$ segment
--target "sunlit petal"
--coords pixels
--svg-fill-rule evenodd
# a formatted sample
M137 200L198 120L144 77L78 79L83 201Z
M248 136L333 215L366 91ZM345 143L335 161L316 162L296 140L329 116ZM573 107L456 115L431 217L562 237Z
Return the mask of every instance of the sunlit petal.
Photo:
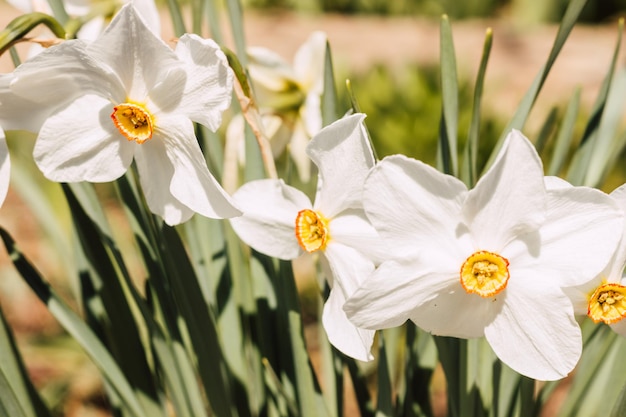
M211 218L228 218L242 214L234 205L230 197L220 186L208 170L201 150L193 133L193 126L190 120L183 116L160 118L160 127L155 134L153 141L162 141L165 147L165 151L174 169L169 188L172 195L189 208L198 213Z
M445 175L421 162L399 155L386 158L375 166L366 181L363 197L366 214L376 229L387 243L396 256L413 256L418 253L425 247L438 247L442 250L454 252L460 250L454 243L465 231L461 222L461 205L467 193L465 185L454 177ZM463 254L468 257L471 252ZM455 268L461 268L459 263Z
M223 53L214 41L200 38L196 35L185 35L180 38L175 51L179 59L184 63L188 76L180 104L177 111L188 116L192 120L202 124L214 131L220 126L222 112L229 107L233 90L233 74Z
M345 299L341 290L337 288L332 290L324 306L322 318L323 325L329 340L339 351L353 358L363 361L369 361L374 359L370 351L373 341L375 331L371 330L361 329L353 325L348 319L343 309Z
M374 273L365 279L356 292L349 297L344 307L349 319L358 327L375 330L399 326L412 317L421 306L437 297L440 292L458 283L458 272L456 268L442 271L436 270L429 265L415 260L393 260L382 263Z
M513 130L508 136L494 164L469 193L463 209L463 215L478 246L491 250L499 250L518 235L536 230L543 223L546 204L546 193L541 162L534 147L519 131Z
M279 180L258 180L245 183L233 196L235 203L243 212L242 216L230 219L231 224L240 238L251 247L262 253L281 259L293 259L297 257L303 252L298 243L295 233L295 222L297 215L300 210L312 208L311 203L305 194Z
M609 196L597 190L585 187L570 187L552 190L548 194L547 220L540 230L540 235L530 239L525 247L512 245L504 250L503 255L516 260L518 265L533 266L538 269L553 271L543 279L557 280L560 286L569 286L580 285L593 279L607 266L623 234L623 212Z
M186 221L195 213L188 207L181 202L171 193L169 185L174 174L174 167L167 155L164 142L157 140L151 140L142 145L137 147L135 158L139 174L140 181L149 209L154 213L160 216L169 225L173 226Z
M497 356L506 364L519 373L538 380L556 380L567 376L577 363L582 351L582 341L580 329L574 318L571 306L567 297L553 286L545 285L539 288L511 283L507 295L507 301L498 315L485 329L485 335Z
M66 108L49 118L44 124L36 141L33 154L36 163L45 176L53 181L70 182L86 181L105 182L119 178L126 170L132 161L135 144L127 141L117 130L110 119L112 108L108 101L97 96L87 95L76 100Z
M375 163L363 123L365 115L361 114L356 114L336 121L319 132L311 141L307 148L307 152L319 170L318 190L315 202L315 207L323 211L326 217L330 217L347 208L361 208L364 182L369 170Z

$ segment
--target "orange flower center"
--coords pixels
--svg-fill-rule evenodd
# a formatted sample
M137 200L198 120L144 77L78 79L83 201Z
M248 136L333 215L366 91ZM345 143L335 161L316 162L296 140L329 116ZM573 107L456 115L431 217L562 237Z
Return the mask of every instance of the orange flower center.
M616 283L605 283L597 288L590 298L588 304L588 316L596 323L601 321L607 324L612 324L619 321L626 316L626 287Z
M127 102L115 106L111 118L120 133L130 141L135 140L139 145L152 138L153 132L153 117L143 105Z
M295 232L299 245L306 251L310 253L319 250L324 250L329 239L328 226L328 220L319 213L309 209L299 211L295 221Z
M482 297L487 298L495 295L502 291L507 285L508 280L510 276L508 269L509 263L507 259L497 254L486 251L479 251L469 256L462 266L460 272L460 280L462 285L466 292L476 294Z

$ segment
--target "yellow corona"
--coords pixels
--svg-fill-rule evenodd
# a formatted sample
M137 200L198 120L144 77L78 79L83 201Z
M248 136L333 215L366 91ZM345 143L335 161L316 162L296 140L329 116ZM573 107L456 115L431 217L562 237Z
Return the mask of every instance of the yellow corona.
M469 256L462 266L460 272L460 278L461 284L467 292L479 295L485 298L491 297L502 291L507 285L510 275L508 269L509 263L507 259L497 254L486 251L479 251Z

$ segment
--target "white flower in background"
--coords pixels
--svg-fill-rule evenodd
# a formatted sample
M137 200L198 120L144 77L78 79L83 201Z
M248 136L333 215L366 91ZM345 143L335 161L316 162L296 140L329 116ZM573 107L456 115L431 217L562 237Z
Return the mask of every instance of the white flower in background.
M10 180L10 164L9 153L4 132L0 127L0 206L3 204L7 194Z
M409 318L420 327L437 335L472 338L485 336L498 357L517 372L535 379L552 380L562 378L572 370L580 357L582 346L580 328L575 320L572 304L561 288L586 282L604 268L617 247L623 226L623 214L614 201L598 190L580 187L546 190L541 162L532 144L519 131L513 131L507 138L496 161L471 191L460 180L442 173L418 161L401 156L387 157L376 166L366 181L364 192L364 207L369 219L396 257L383 263L345 304L347 315L355 325L373 330L400 325Z
M130 0L116 1L110 1L109 4L101 1L97 2L90 0L62 0L66 11L70 17L84 17L91 13L100 11L117 12L123 4L130 3ZM161 29L161 25L159 13L154 0L132 0L134 6L143 19L146 24L155 35L160 36ZM87 40L95 40L104 30L109 21L112 16L105 16L97 14L84 24L77 33L77 38ZM52 10L46 0L7 0L7 2L17 9L25 13L40 12L52 15ZM38 48L35 53L41 52L41 48ZM43 36L52 36L48 34ZM99 8L103 10L96 10Z
M620 245L608 265L592 280L580 286L566 288L566 292L572 300L576 314L589 316L596 323L605 323L622 336L626 336L626 278L623 273L626 262L626 226L622 234ZM610 195L626 214L626 184L613 191Z
M319 170L317 194L313 205L305 194L279 180L259 180L246 183L232 196L244 213L241 217L231 219L232 226L242 240L256 250L270 256L286 260L294 259L306 252L319 252L322 260L330 270L328 278L331 291L324 308L322 321L331 343L345 354L364 361L373 359L370 350L375 332L357 328L348 321L343 310L344 301L358 288L361 281L374 270L376 260L381 259L380 240L364 215L361 199L363 182L369 170L375 163L363 123L364 115L356 114L337 121L321 130L311 141L307 148L307 152Z
M274 155L280 155L287 146L302 180L306 182L310 179L311 171L310 161L305 150L310 138L322 129L321 106L321 97L323 90L324 65L326 45L326 35L322 32L314 32L295 54L293 65L289 64L273 51L259 47L248 48L249 62L248 68L253 82L255 96L261 109L263 124L270 131L268 135ZM283 126L275 127L275 116L279 116Z
M219 127L223 111L230 105L233 75L221 50L213 41L189 34L181 37L174 51L148 30L131 5L126 5L101 36L91 44L80 40L68 41L45 51L16 69L12 75L0 78L0 124L9 123L12 127L39 131L34 150L35 161L46 177L54 181L65 182L89 181L104 182L115 180L125 173L134 159L149 208L172 226L189 219L194 212L213 218L225 218L240 215L228 196L209 172L194 133L193 122L198 122L213 130ZM21 115L15 108L30 108Z

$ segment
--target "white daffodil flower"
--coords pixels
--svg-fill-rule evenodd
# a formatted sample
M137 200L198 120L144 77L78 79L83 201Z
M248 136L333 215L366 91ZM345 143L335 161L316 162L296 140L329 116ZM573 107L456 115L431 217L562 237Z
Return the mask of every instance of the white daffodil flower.
M396 257L383 263L345 304L344 308L354 325L365 328L380 329L399 325L409 319L432 334L465 338L485 337L498 357L517 372L535 379L552 380L562 378L572 370L580 357L582 346L580 329L574 318L573 306L561 287L584 283L603 269L615 251L623 228L623 214L612 199L598 190L580 187L546 190L541 162L532 144L517 130L509 134L495 163L471 191L457 178L446 175L418 161L401 156L388 157L378 164L367 179L364 190L364 207L369 219Z
M327 38L323 32L314 32L298 50L295 55L293 65L288 64L279 55L265 48L255 47L248 48L249 62L249 70L253 83L256 97L262 112L264 124L272 119L272 115L280 116L286 129L272 129L273 134L269 136L274 154L281 154L287 145L301 179L306 182L310 179L311 171L310 161L305 150L310 138L322 129L321 104L323 88L324 64Z
M47 178L61 182L107 182L117 179L126 172L132 161L136 162L140 180L149 208L173 226L189 219L194 212L213 218L226 218L239 215L230 198L208 171L205 160L194 134L193 121L215 130L220 126L222 113L230 105L233 76L226 59L216 43L193 35L183 35L173 51L148 29L130 4L123 8L103 34L91 44L80 40L69 41L47 50L17 68L11 76L0 79L0 123L39 132L34 149L34 161ZM19 114L16 109L30 109Z
M622 233L622 238L617 250L608 265L593 279L582 285L565 289L573 303L575 314L588 316L596 323L605 323L622 336L626 336L626 277L623 273L626 262L626 225ZM610 195L622 209L626 216L626 183L613 191Z
M323 129L313 138L307 148L308 154L319 169L318 190L313 205L305 194L279 180L257 180L245 184L232 196L244 213L241 217L231 219L231 224L241 239L257 251L273 257L288 260L296 258L305 252L319 252L323 261L327 262L331 276L327 277L331 288L330 296L325 303L322 320L330 341L335 347L347 355L364 361L373 359L370 350L375 332L357 328L348 321L343 310L344 300L355 291L363 279L373 271L376 263L381 257L380 243L377 234L365 217L362 207L361 196L364 179L375 162L363 125L364 114L356 114L337 121Z
M0 127L0 206L3 204L6 198L9 186L10 178L10 162L9 153L4 132Z

